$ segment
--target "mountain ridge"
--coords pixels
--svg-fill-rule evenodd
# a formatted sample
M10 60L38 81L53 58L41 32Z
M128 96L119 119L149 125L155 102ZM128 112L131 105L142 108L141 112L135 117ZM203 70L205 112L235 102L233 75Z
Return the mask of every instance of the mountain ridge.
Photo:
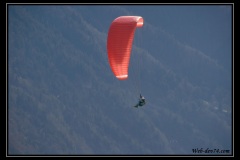
M192 149L201 147L231 150L231 84L230 71L220 63L224 60L219 61L197 49L181 42L175 37L163 29L150 30L155 26L146 18L146 25L141 36L137 32L135 38L145 38L140 42L134 40L129 71L129 79L125 81L118 81L111 72L108 62L106 51L106 40L108 27L113 19L119 15L134 13L124 6L93 6L90 11L88 6L14 6L9 6L8 33L8 128L8 155L60 155L97 155L106 154L121 155L182 154L193 154ZM147 99L147 104L142 108L136 109L132 106L137 102L139 89ZM142 72L138 72L138 62L142 62L140 68ZM109 12L113 14L104 14Z

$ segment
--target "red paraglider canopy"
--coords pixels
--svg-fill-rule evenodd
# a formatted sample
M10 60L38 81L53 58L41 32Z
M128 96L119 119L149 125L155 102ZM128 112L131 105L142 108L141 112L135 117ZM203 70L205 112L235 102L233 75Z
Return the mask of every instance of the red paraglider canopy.
M113 21L109 29L107 41L107 47L109 63L113 73L119 80L126 80L128 77L128 70L131 52L133 39L134 37L135 29L143 26L143 18L139 16L120 16Z

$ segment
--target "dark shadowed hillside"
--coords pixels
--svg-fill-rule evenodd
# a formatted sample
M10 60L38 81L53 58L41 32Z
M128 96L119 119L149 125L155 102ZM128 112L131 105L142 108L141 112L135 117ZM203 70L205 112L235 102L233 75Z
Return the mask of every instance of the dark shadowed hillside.
M8 113L8 155L15 155L164 155L195 154L192 149L213 150L212 154L223 155L232 153L232 38L232 10L231 6L174 6L158 5L154 6L100 5L8 5L8 103L7 107ZM117 17L123 15L138 15L144 17L144 27L136 30L129 68L129 78L125 81L120 81L115 78L109 67L106 46L107 35L110 24ZM143 108L132 108L138 101L139 91L145 96L147 103ZM205 155L199 150L198 155Z

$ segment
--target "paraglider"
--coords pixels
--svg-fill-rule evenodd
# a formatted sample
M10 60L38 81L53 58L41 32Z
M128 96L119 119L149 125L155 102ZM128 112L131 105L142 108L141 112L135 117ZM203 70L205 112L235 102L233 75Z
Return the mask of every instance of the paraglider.
M126 80L128 77L128 70L130 58L131 51L132 47L132 43L134 38L135 29L143 26L143 18L139 16L121 16L117 18L111 23L111 24L109 29L107 41L107 46L108 58L110 66L113 72L117 79L122 80Z
M133 40L135 31L137 28L141 28L143 26L144 22L143 18L140 16L120 16L113 20L113 21L110 26L108 33L107 40L107 50L110 67L115 77L119 80L127 80L128 78L128 71L131 54ZM145 105L145 100L143 96L142 97L140 93L140 98L139 102L136 106L136 107Z
M145 98L140 94L139 102L133 107L139 108L137 107L139 106L141 107L146 104Z

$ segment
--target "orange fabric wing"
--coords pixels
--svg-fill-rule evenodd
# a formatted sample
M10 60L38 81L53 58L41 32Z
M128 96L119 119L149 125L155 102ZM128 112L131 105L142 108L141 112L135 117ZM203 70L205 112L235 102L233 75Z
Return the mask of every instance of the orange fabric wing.
M108 58L111 69L115 76L120 80L126 80L128 77L128 68L130 60L130 56L131 52L135 29L138 27L142 27L143 25L143 18L139 16L120 16L113 21L109 29L107 41L107 46Z

